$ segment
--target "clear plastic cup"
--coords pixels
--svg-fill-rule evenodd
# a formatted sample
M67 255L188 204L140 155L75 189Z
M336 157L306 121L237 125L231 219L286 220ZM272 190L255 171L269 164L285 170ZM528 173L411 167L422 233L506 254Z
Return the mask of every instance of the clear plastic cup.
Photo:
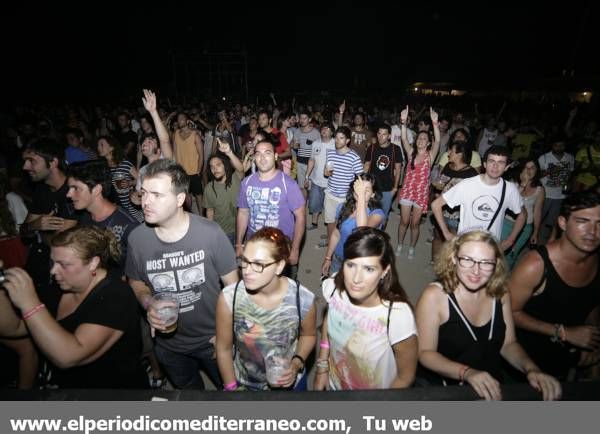
M179 312L179 301L175 294L161 292L153 296L152 306L159 318L166 323L166 329L161 331L163 333L173 333L177 327L178 316Z

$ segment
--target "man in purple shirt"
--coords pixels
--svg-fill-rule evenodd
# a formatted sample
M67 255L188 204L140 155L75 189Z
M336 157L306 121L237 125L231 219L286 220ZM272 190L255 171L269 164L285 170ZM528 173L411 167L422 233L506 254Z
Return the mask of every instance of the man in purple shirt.
M304 197L298 185L293 179L276 169L277 154L275 153L274 144L267 140L261 140L256 144L254 154L257 172L245 178L241 183L238 201L236 245L236 253L238 257L242 254L244 237L251 235L264 226L277 227L291 240L291 253L289 258L290 272L290 277L295 278L300 250L300 246L305 229L306 214Z

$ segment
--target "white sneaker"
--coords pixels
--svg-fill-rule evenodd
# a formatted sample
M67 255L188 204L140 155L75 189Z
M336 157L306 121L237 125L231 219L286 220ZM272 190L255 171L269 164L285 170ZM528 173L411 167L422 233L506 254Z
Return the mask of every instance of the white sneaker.
M401 256L403 248L403 244L399 244L396 249L395 252L395 256Z
M408 251L408 259L414 259L415 255L415 249L414 247L410 247Z

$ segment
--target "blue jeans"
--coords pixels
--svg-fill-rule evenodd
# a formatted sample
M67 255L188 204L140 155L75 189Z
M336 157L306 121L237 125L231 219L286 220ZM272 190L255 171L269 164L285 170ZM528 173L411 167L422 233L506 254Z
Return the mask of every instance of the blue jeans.
M199 373L199 369L203 370L218 390L222 390L223 384L218 369L216 359L213 359L214 348L210 343L208 346L200 347L188 353L176 353L159 345L155 345L155 353L158 360L164 368L173 386L178 389L194 389L205 390L205 385Z
M517 239L512 247L504 253L510 270L513 268L516 262L521 251L524 247L526 243L532 235L533 228L533 224L526 224L518 235ZM514 222L504 218L501 240L507 239L510 234L514 226Z
M391 208L393 198L392 191L383 191L385 192L381 192L381 205L386 219L387 219L389 212Z
M316 214L322 212L324 204L325 194L325 187L321 187L311 182L311 186L308 195L308 208L310 214Z

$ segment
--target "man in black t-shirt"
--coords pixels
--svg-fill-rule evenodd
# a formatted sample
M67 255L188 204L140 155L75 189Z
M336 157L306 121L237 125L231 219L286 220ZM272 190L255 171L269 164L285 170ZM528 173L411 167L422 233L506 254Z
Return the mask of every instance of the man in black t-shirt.
M401 173L402 155L399 148L394 145L390 142L391 133L391 129L389 125L383 124L377 129L377 143L368 147L365 155L364 172L372 174L375 178L375 186L382 196L382 208L386 217L390 210L393 199L397 192Z
M26 268L34 281L39 295L50 311L54 312L61 294L60 289L51 283L50 270L50 251L48 244L50 236L56 232L65 230L77 224L78 214L67 196L68 189L63 164L64 149L55 142L48 139L44 139L33 143L23 150L22 156L24 161L23 170L27 172L35 183L32 204L26 219L20 230L23 236L35 237L36 241L31 245Z
M75 209L83 211L79 221L79 225L91 225L108 229L114 234L121 246L120 275L124 275L124 268L127 251L127 241L129 234L138 224L137 220L124 210L108 200L111 188L110 171L105 160L92 160L92 161L76 163L69 166L68 175L68 191L67 195L72 201Z

